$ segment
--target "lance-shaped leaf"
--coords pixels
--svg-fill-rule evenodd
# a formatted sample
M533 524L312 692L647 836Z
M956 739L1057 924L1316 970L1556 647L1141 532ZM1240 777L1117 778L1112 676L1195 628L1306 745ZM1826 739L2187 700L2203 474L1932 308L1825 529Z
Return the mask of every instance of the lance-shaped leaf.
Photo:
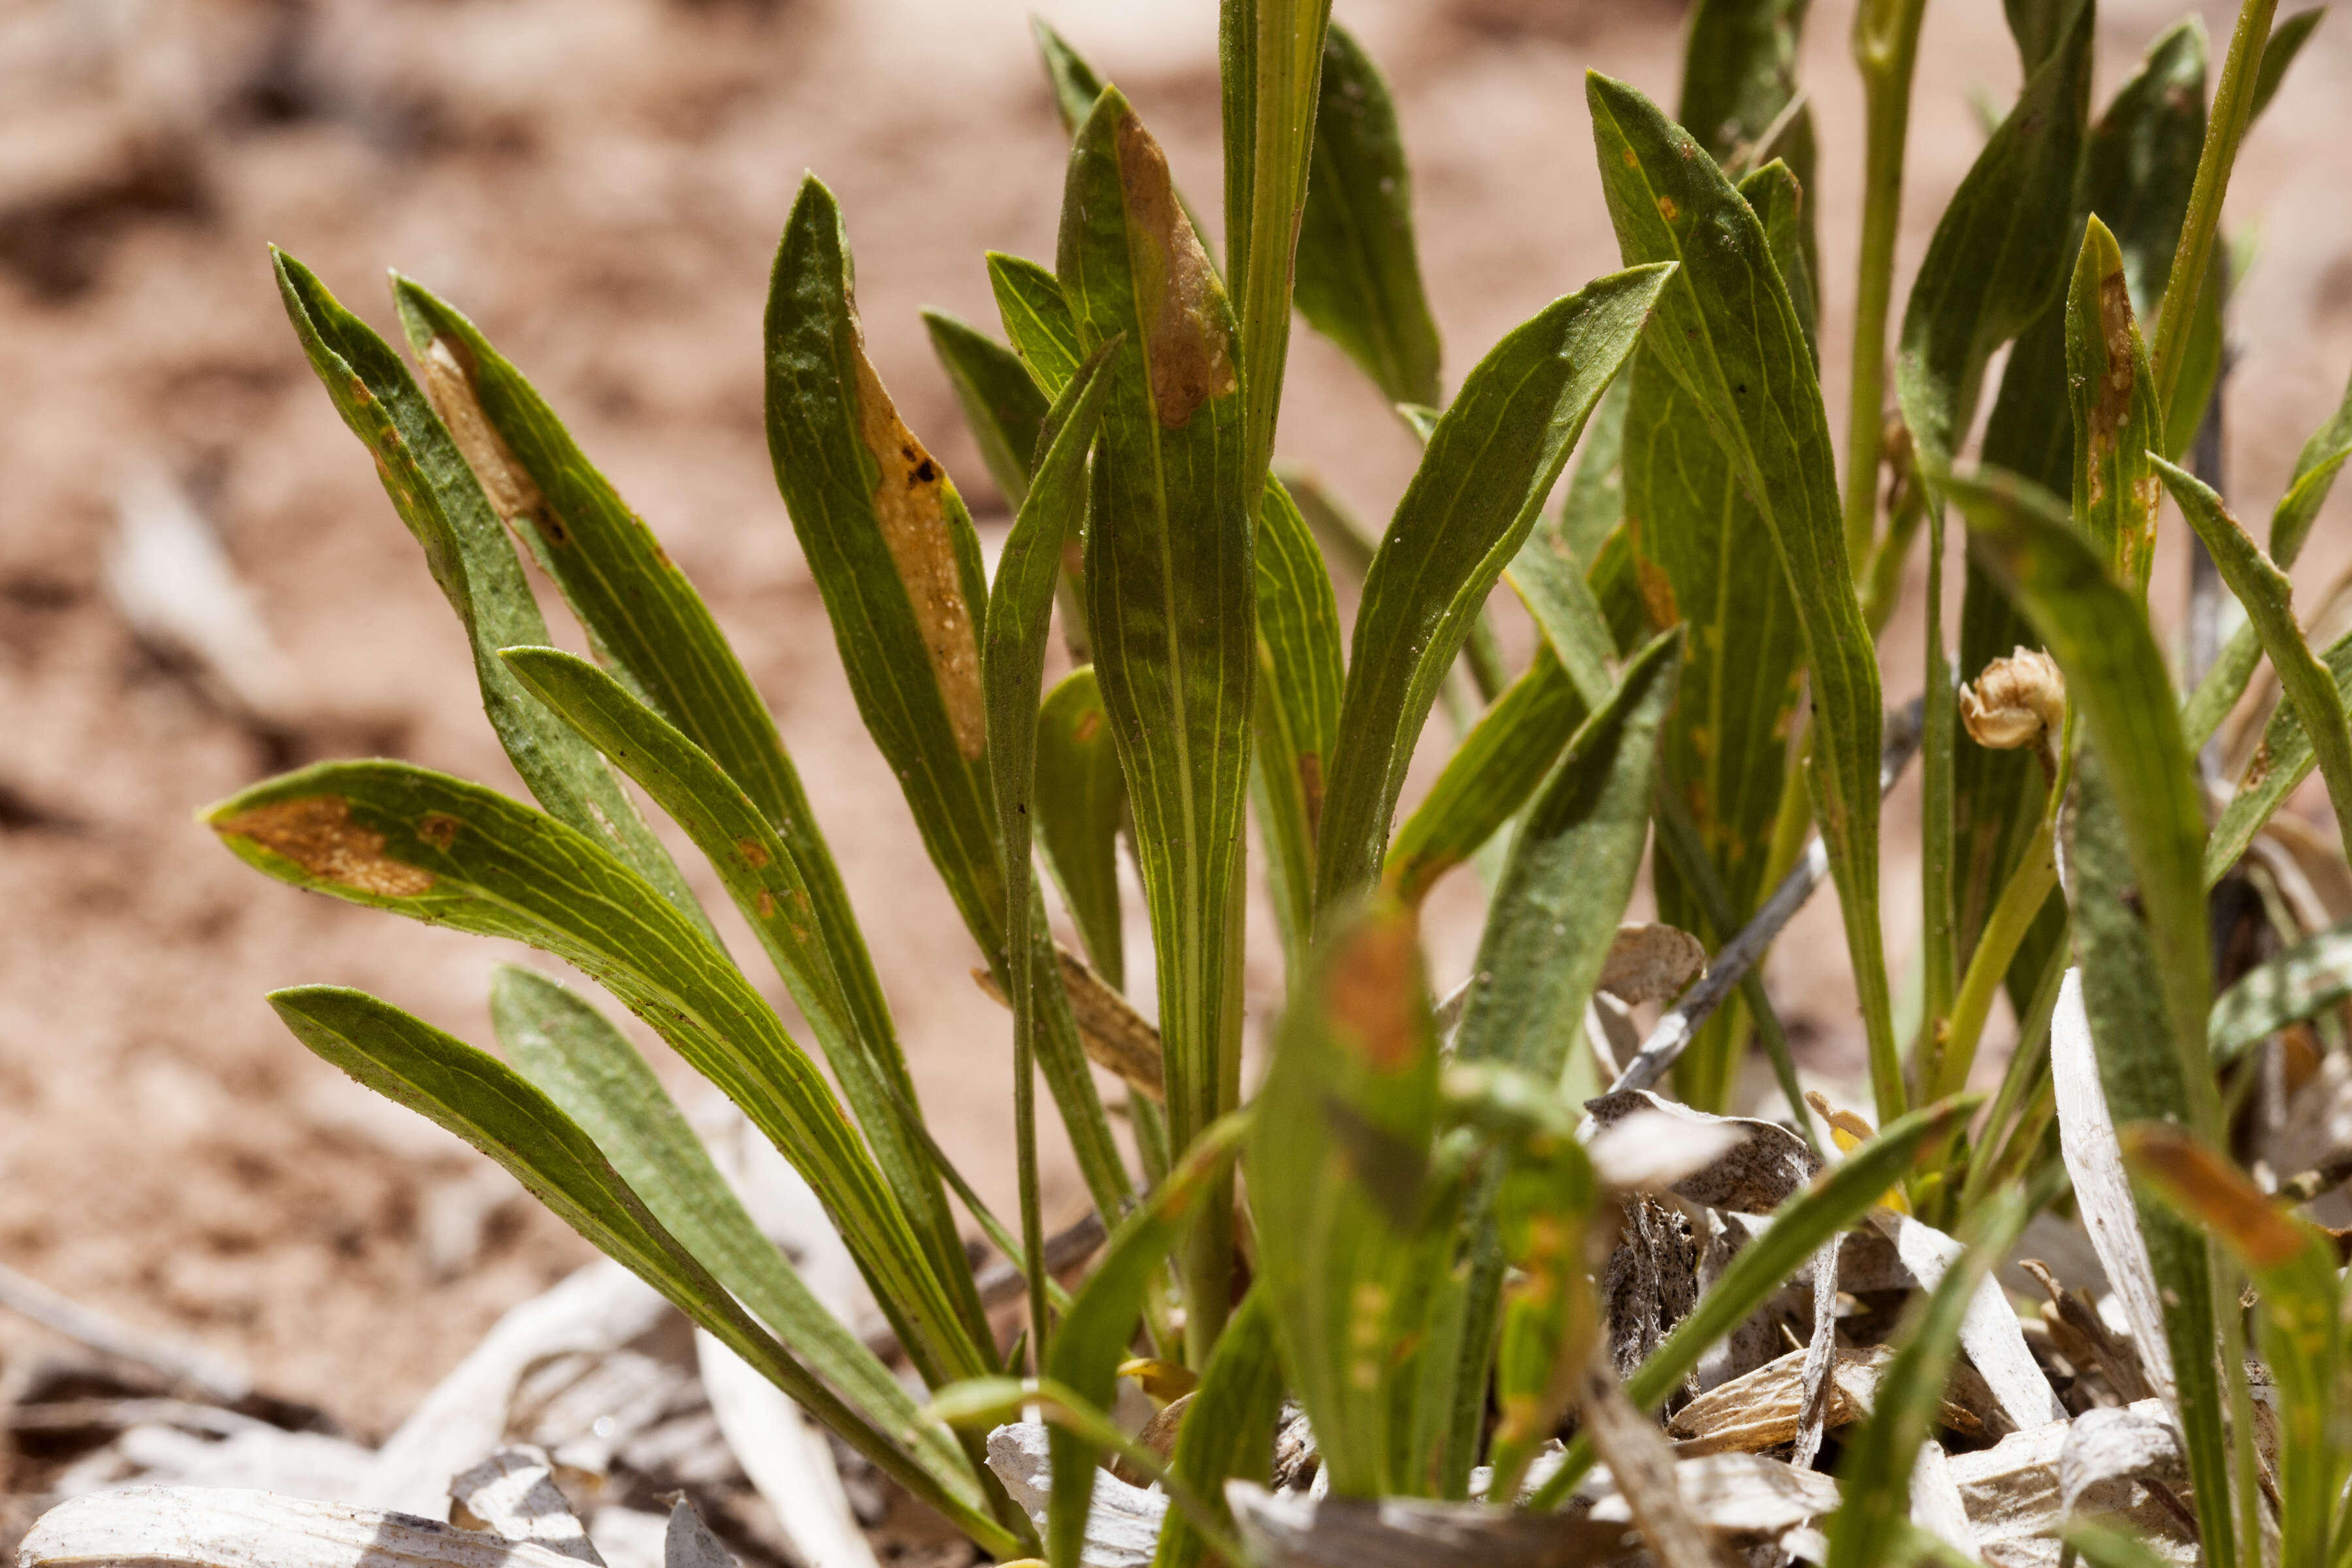
M1229 1517L1224 1501L1224 1483L1232 1479L1265 1484L1285 1390L1267 1294L1253 1291L1237 1307L1183 1413L1170 1466L1181 1481ZM1195 1568L1202 1560L1205 1543L1186 1518L1171 1510L1153 1559L1153 1568Z
M1035 480L1005 542L991 598L982 669L994 805L1005 866L1003 925L1009 952L1025 953L1044 932L1036 921L1032 852L1039 711L1054 595L1066 544L1079 532L1086 508L1087 465L1104 403L1103 360L1118 347L1114 338L1091 356L1046 415L1047 445L1038 460ZM1039 1366L1045 1363L1048 1332L1041 1189L1038 1179L1033 1075L1042 1036L1036 966L1013 963L1009 994L1014 1020L1014 1106L1022 1231L1029 1289L1031 1350ZM1044 983L1058 990L1058 977L1049 969Z
M1461 1059L1504 1061L1549 1082L1560 1077L1633 888L1645 841L1654 787L1658 731L1674 702L1683 640L1679 631L1663 634L1630 663L1616 690L1580 729L1514 839L1511 857L1492 902L1456 1046ZM1572 1082L1567 1092L1579 1100L1600 1086L1580 1093Z
M926 846L971 930L994 962L1002 962L1003 884L987 794L985 722L977 645L985 594L976 536L951 481L901 419L866 358L854 303L852 262L839 209L830 192L812 176L803 181L776 254L765 323L768 440L779 488L823 597L859 710L877 747L898 777Z
M1852 581L1825 412L1808 342L1758 217L1710 158L1636 90L1593 73L1587 78L1602 183L1622 253L1629 261L1679 260L1683 267L1663 293L1649 348L1700 405L1739 482L1761 512L1788 579L1803 639L1814 709L1813 773L1817 814L1836 879L1862 1006L1881 1120L1891 1121L1904 1104L1877 916L1879 685L1874 648Z
M1073 133L1087 116L1103 89L1103 83L1088 63L1041 16L1032 16L1032 29L1065 131Z
M1879 1384L1872 1414L1853 1440L1840 1475L1843 1502L1832 1529L1827 1568L1872 1568L1890 1561L1903 1524L1908 1522L1911 1470L1922 1444L1929 1441L1958 1347L1963 1323L1980 1286L2014 1243L2032 1213L2021 1191L2012 1188L1996 1195L1978 1217L1969 1247L1914 1309L1897 1337L1901 1346Z
M1219 12L1227 272L1234 290L1239 365L1245 395L1246 462L1244 474L1253 496L1263 484L1270 464L1290 330L1294 268L1317 139L1317 109L1331 0L1225 0Z
M1255 1291L1266 1293L1290 1381L1311 1421L1336 1495L1373 1497L1394 1491L1392 1362L1403 1350L1400 1330L1424 1294L1433 1256L1424 1236L1427 1177L1437 1105L1438 1051L1412 911L1391 900L1379 900L1330 931L1283 1016L1245 1152L1250 1203L1258 1236L1283 1240L1259 1249Z
M467 454L509 524L533 541L536 553L589 633L592 649L625 686L709 756L783 840L806 886L812 917L845 994L859 1035L899 1094L912 1104L914 1089L869 953L835 861L771 714L704 601L648 529L588 460L540 394L461 313L409 279L395 286L402 320L433 395L468 440ZM545 644L543 635L506 637L500 647Z
M1548 643L1540 644L1528 670L1507 689L1464 739L1424 798L1396 833L1383 868L1383 885L1416 908L1444 873L1467 859L1511 819L1534 794L1590 711Z
M1939 1055L1937 1030L1952 1006L1958 964L1954 890L1957 713L1942 628L1944 523L1938 483L1974 418L1984 368L1995 350L2024 328L2047 300L2049 279L2063 264L2067 216L2088 115L2092 15L2085 4L2029 79L2015 106L1989 140L1938 223L1906 309L1896 369L1896 395L1928 493L1929 521L1922 823L1923 998L1919 1060L1931 1064Z
M498 1039L518 1069L584 1131L655 1216L727 1289L764 1321L801 1361L934 1473L978 1502L970 1464L944 1428L919 1416L915 1399L860 1340L815 1298L777 1244L761 1232L637 1049L588 1000L530 970L501 965L493 977L490 1005Z
M2020 604L2065 677L2070 706L2080 718L2111 779L2160 969L2173 1052L2189 1087L2191 1125L2204 1127L2215 1114L2210 1074L2204 1065L2204 1024L2211 998L2201 865L2203 817L2189 752L2179 724L2165 665L2143 609L2131 591L2118 584L2053 499L2011 476L1987 472L1948 480L1948 495L1969 517L1971 554Z
M2231 516L2219 495L2189 472L2149 452L2143 458L2151 464L2211 555L2228 586L2242 604L2311 743L2339 823L2352 824L2352 727L2330 674L2305 641L2294 612L2291 582Z
M317 985L278 992L269 998L282 1019L308 1048L372 1089L431 1118L505 1167L550 1208L604 1252L627 1267L874 1462L992 1552L1018 1551L1021 1543L983 1511L969 1474L953 1489L852 1408L754 1321L720 1284L661 1224L609 1163L594 1142L526 1079L492 1058L361 992Z
M2185 1060L2172 1045L2174 1031L2165 1007L2163 933L2153 920L2155 901L2136 897L2137 867L2126 834L2124 769L2104 750L2081 754L2066 850L2074 880L2072 900L2083 1008L2096 1058L2099 1087L2110 1127L2161 1120L2192 1127L2215 1124L2213 1069L2202 1060ZM2229 1537L2230 1449L2224 1426L2225 1377L2231 1370L2224 1342L2222 1275L2204 1240L2192 1226L2164 1208L2141 1202L2136 1205L2153 1292L2162 1304L2164 1349L2172 1384L2166 1394L2184 1435L2200 1522L2209 1541ZM2070 1147L2070 1169L2083 1163Z
M819 1193L926 1377L973 1374L984 1364L908 1222L817 1070L751 985L703 933L583 833L486 788L401 763L319 763L253 787L208 810L205 820L241 859L292 885L468 931L524 941L592 973L740 1106Z
M1313 162L1297 238L1295 294L1297 307L1310 325L1338 344L1393 404L1441 405L1439 336L1423 291L1412 226L1410 177L1388 84L1355 37L1335 23L1327 33L1314 129Z
M1719 163L1738 161L1743 150L1754 150L1773 129L1795 97L1800 37L1808 7L1807 0L1701 0L1693 7L1685 42L1681 91L1676 118ZM1811 184L1811 169L1799 168L1799 178Z
M1034 826L1037 842L1095 970L1115 989L1124 988L1122 915L1117 869L1117 839L1126 810L1124 783L1093 666L1075 669L1046 695L1038 718Z
M1247 1124L1236 1117L1210 1128L1144 1205L1119 1226L1073 1300L1049 1362L1052 1379L1096 1408L1108 1409L1116 1400L1118 1368L1128 1354L1150 1286L1161 1273L1183 1235L1229 1189L1225 1176ZM1057 1424L1050 1444L1056 1483L1049 1501L1047 1542L1050 1561L1061 1568L1077 1568L1089 1510L1093 1476L1102 1450L1080 1433Z
M2282 704L2271 717L2237 789L2219 818L2205 847L2202 874L2209 889L2229 870L2267 821L2312 771L2317 759L2312 741L2293 704ZM2338 700L2352 708L2352 633L2346 634L2320 655L2329 670Z
M2313 933L2284 952L2247 972L2215 1002L2209 1022L2209 1043L2217 1062L2225 1062L2276 1032L2317 1016L2352 997L2352 921Z
M976 533L951 481L901 419L866 358L854 302L852 262L837 204L813 176L803 181L775 257L765 320L768 440L779 488L824 600L856 701L878 750L893 768L928 850L974 940L1000 976L1013 962L1045 969L1040 986L1055 1043L1044 1058L1050 1074L1065 1062L1056 1092L1096 1202L1116 1212L1127 1194L1090 1078L1076 1068L1079 1049L1045 943L1019 955L1005 947L1003 877L988 774L979 645L987 596Z
M1743 1321L1831 1238L1853 1225L1974 1112L1980 1097L1958 1097L1907 1114L1852 1152L1774 1212L1772 1223L1733 1257L1710 1289L1625 1382L1625 1394L1641 1410L1654 1411L1689 1374L1707 1350ZM1591 1446L1579 1438L1564 1462L1530 1499L1531 1508L1558 1507L1594 1462Z
M1049 403L1019 354L957 318L943 311L926 310L923 315L934 353L947 374L988 468L1010 507L1017 510L1028 492L1032 466L1039 458L1039 438Z
M2183 1216L2202 1224L2252 1275L2258 1297L2263 1361L2276 1381L2280 1423L2278 1485L2282 1499L2281 1561L2318 1563L2327 1559L2332 1528L2352 1454L2334 1435L2342 1418L2340 1378L2344 1353L2344 1329L2335 1247L2327 1235L2258 1189L2227 1157L2178 1128L2157 1123L2134 1126L2123 1133L2126 1158L2135 1171Z
M2075 174L2087 126L2092 18L2089 5L2079 5L2055 49L2031 75L2012 110L1990 138L1940 218L1906 308L1897 367L1897 398L1929 481L1949 467L1956 447L1972 422L1982 373L1993 351L2017 334L2047 301L2050 281L2065 261L2064 241Z
M2347 458L2352 458L2352 384L2347 384L2345 396L2330 418L2304 444L2284 495L2273 513L2268 553L2283 572L2293 564ZM2235 633L2185 707L2182 721L2193 744L2202 745L2242 696L2261 658L2261 640L2251 623Z
M1297 971L1312 926L1316 833L1322 814L1326 770L1336 738L1343 682L1339 622L1330 574L1309 527L1280 481L1268 478L1255 540L1258 677L1255 727L1255 781L1261 828L1267 848L1267 877L1290 970Z
M309 269L284 252L271 252L281 297L304 351L346 424L372 451L394 509L425 551L428 567L469 636L486 715L522 780L551 814L590 836L652 882L672 904L699 924L705 918L673 863L642 820L605 763L524 691L496 657L496 649L514 642L545 642L547 629L494 503L467 465L466 455L390 346L333 298Z
M551 647L507 649L501 656L530 691L636 782L682 827L708 858L808 1019L898 1202L917 1225L933 1268L956 1296L966 1331L982 1342L990 1337L938 1171L933 1168L912 1093L887 1069L885 1049L897 1058L896 1038L877 1042L865 1036L814 922L810 887L790 848L706 752L627 691L613 676L577 656Z
M2075 438L2073 496L2074 517L2116 576L2144 592L2153 559L2159 485L2148 451L2162 437L2146 349L2132 310L2121 252L2106 226L2095 215L2089 218L2066 300L2067 363Z
M1709 426L1705 412L1651 348L1643 349L1631 368L1623 464L1626 513L1639 521L1633 534L1643 580L1664 609L1687 627L1681 693L1663 746L1667 786L1682 800L1727 896L1731 926L1718 929L1672 860L1663 861L1657 881L1660 915L1719 947L1750 917L1760 894L1788 769L1788 735L1799 693L1801 640L1786 574L1756 569L1771 552L1769 531ZM1735 1018L1721 1014L1679 1069L1683 1091L1702 1106L1718 1106L1731 1074ZM1786 226L1767 235L1784 279L1803 263L1796 234ZM1740 186L1753 205L1787 179L1784 164L1751 174Z
M1098 679L1121 761L1153 931L1171 1138L1178 1153L1239 1099L1244 822L1256 654L1254 519L1262 481L1250 480L1236 334L1230 309L1194 231L1176 204L1163 153L1116 89L1106 90L1074 142L1058 251L1060 281L1087 350L1125 335L1105 367L1108 402L1093 471L1086 570ZM1229 1279L1230 1206L1212 1203L1188 1253L1187 1342L1203 1358L1222 1322Z
M1083 359L1076 326L1055 273L1035 262L992 251L987 258L993 294L1011 344L1047 397L1058 396Z
M1495 581L1521 546L1596 401L1623 363L1673 268L1642 266L1596 280L1507 335L1472 373L1440 422L1370 568L1356 623L1318 847L1318 915L1376 876L1413 746L1437 691Z

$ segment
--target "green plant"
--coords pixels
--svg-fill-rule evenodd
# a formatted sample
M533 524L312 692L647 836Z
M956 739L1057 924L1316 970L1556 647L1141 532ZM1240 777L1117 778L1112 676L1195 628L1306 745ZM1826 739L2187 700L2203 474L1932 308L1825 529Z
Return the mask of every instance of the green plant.
M2251 1438L2238 1287L2250 1268L2293 1442L2278 1491L2293 1564L2344 1561L2340 1289L2304 1223L2285 1216L2220 1154L2264 1041L2324 1016L2352 986L2339 937L2268 890L2289 938L2313 938L2255 972L2216 1011L2207 899L2315 763L2337 805L2352 798L2352 637L2315 653L2284 577L2352 443L2352 399L2307 447L2264 551L2174 465L2219 393L2221 194L2247 130L2315 20L2246 0L2209 117L2192 22L2157 41L2095 117L2089 0L2011 0L2006 9L2026 73L1939 222L1895 331L1894 426L1881 419L1899 196L1922 0L1865 0L1853 37L1868 107L1855 385L1842 482L1817 373L1818 243L1805 196L1819 155L1792 70L1803 4L1696 0L1674 119L1631 86L1588 79L1603 190L1626 264L1510 331L1444 396L1412 231L1410 188L1386 85L1323 0L1228 0L1223 10L1225 255L1204 249L1193 209L1130 103L1041 23L1038 38L1073 146L1053 266L992 256L1006 344L961 321L928 319L992 477L1018 510L992 582L955 485L897 412L866 363L843 216L812 177L775 256L763 342L777 482L875 742L1011 1016L1018 1214L1007 1226L975 1198L924 1126L906 1053L789 752L715 621L551 410L467 321L421 286L395 279L416 375L297 261L276 276L302 345L472 639L486 710L537 806L391 762L323 763L258 785L206 816L235 853L281 880L423 920L520 940L578 966L675 1047L793 1161L824 1198L929 1403L817 1303L753 1226L626 1040L585 1001L519 969L493 994L510 1067L362 994L316 986L273 997L303 1042L476 1143L992 1553L1076 1563L1108 1448L1164 1479L1166 1568L1254 1549L1234 1537L1225 1482L1263 1479L1286 1396L1303 1404L1333 1494L1463 1500L1483 1459L1491 1491L1555 1506L1605 1459L1661 1561L1706 1561L1649 1415L1801 1268L1832 1303L1839 1237L1869 1215L1973 1245L1923 1290L1830 1535L1830 1562L1956 1551L1906 1522L1911 1458L1937 1418L1957 1350L2001 1354L1978 1310L1990 1268L2036 1211L2084 1180L2063 1105L2086 1037L2098 1100L2177 1205L2144 1214L2165 1381L2208 1561L2258 1562L2267 1521ZM1376 542L1275 448L1291 309L1339 344L1426 445L1419 470ZM1831 1119L1846 1152L1811 1184L1817 1134L1756 963L1825 871L1836 884L1867 1043L1876 1131L1848 1111ZM1912 742L1883 718L1878 646L1906 563L1925 537L1920 957L1898 1007L1882 944L1879 803ZM1777 1214L1707 1290L1630 1352L1591 1278L1630 1245L1620 1206L1674 1187L1702 1208ZM1654 829L1663 916L1719 955L1623 1070L1587 1037ZM2182 699L2146 604L2166 486L2249 622ZM622 785L626 776L713 866L806 1020L831 1082L719 942ZM1245 825L1255 820L1291 974L1264 1088L1245 1104L1240 1074ZM1042 1075L1110 1239L1072 1289L1049 1272L1037 1184L1035 1079ZM1491 886L1474 981L1440 1007L1424 979L1416 913L1430 887L1475 860ZM1671 1171L1607 1152L1584 1107L1672 1073L1706 1154ZM2260 750L2209 834L2196 753L2268 662L2285 691ZM1199 1381L1171 1443L1147 1448L1104 1415L1139 1334ZM988 1469L980 1427L1030 1405L1053 1421L1055 1489L1032 1521ZM968 1262L950 1194L1025 1282L1027 1329L998 1343ZM1133 854L1149 909L1156 1028L1128 1006L1117 860ZM1717 1120L1751 1049L1770 1058L1793 1132ZM1407 764L1446 698L1462 719L1454 759L1400 826ZM548 647L515 541L561 589L595 658ZM2021 1024L1989 1105L1960 1097L2004 989ZM1820 1445L1834 1330L1825 1312L1808 1352L1800 1453ZM1487 617L1507 578L1539 639L1525 668L1505 661ZM1947 514L1969 538L1957 649L1945 646ZM1349 647L1319 535L1362 578ZM1041 851L1084 956L1059 948L1034 870ZM1126 1085L1122 1152L1089 1058ZM1996 351L2011 345L1981 439L1964 463ZM1732 1151L1771 1149L1771 1178L1733 1181ZM1057 619L1079 668L1044 690Z

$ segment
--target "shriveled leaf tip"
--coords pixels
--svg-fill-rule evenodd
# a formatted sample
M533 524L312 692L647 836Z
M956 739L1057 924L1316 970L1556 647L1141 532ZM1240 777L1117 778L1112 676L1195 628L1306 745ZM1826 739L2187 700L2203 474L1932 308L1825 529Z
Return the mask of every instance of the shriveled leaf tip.
M1232 353L1230 318L1213 268L1177 197L1163 151L1130 108L1123 106L1116 132L1118 163L1129 221L1129 247L1154 411L1164 427L1182 428L1204 403L1237 392L1239 383Z

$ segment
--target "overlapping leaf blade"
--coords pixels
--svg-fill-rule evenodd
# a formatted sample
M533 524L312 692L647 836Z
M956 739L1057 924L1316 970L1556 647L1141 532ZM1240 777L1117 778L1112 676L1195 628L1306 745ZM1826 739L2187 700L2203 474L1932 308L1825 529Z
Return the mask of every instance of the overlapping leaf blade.
M320 985L278 992L270 998L283 1021L309 1048L375 1090L425 1114L506 1167L541 1200L600 1248L627 1267L909 1489L995 1552L1018 1551L1022 1543L985 1514L969 1480L953 1488L854 1410L755 1322L719 1283L661 1224L609 1163L593 1141L539 1090L504 1064L362 993Z
M373 453L395 510L424 549L432 573L468 634L487 717L527 786L552 815L592 837L656 885L668 901L699 923L705 917L671 860L651 834L605 764L522 689L495 655L512 642L545 642L547 630L495 506L468 466L463 452L390 346L333 298L306 267L282 252L272 252L279 291L305 353L343 419Z
M2204 848L2203 879L2208 888L2218 881L2242 855L2255 835L2314 769L2317 757L2309 735L2292 704L2284 704L2272 715L2237 789L2219 818ZM2332 677L2338 700L2352 708L2352 633L2347 633L2320 654Z
M320 763L257 785L208 810L207 820L233 852L272 877L335 897L475 932L524 941L591 973L740 1105L818 1191L929 1381L974 1373L984 1364L911 1226L817 1070L754 989L702 932L584 834L487 789L402 763Z
M2072 515L2115 574L2144 594L2153 559L2159 486L2149 454L2162 436L2146 352L2131 306L2122 254L2107 226L2094 214L2088 220L2066 300L2067 366L2075 438Z
M1370 883L1379 868L1411 752L1437 691L1496 576L1518 551L1595 402L1627 355L1672 269L1645 266L1596 280L1511 331L1473 372L1438 426L1367 575L1355 628L1318 850L1318 918Z
M1126 336L1105 367L1108 399L1094 465L1086 567L1097 677L1121 761L1153 931L1171 1142L1178 1153L1239 1100L1244 819L1257 649L1253 532L1262 479L1251 479L1237 331L1223 290L1174 195L1163 154L1116 89L1104 92L1074 142L1058 254L1058 276L1085 349ZM1187 1253L1188 1343L1204 1359L1224 1317L1231 1242L1230 1206L1213 1203Z
M1017 510L1027 494L1032 467L1039 456L1039 437L1049 405L1019 354L946 311L926 310L924 319L935 354L946 373L990 473L1011 508Z
M641 1054L587 999L530 970L501 965L492 981L491 1005L496 1036L518 1069L585 1131L659 1222L731 1293L740 1300L810 1368L936 1475L979 1501L969 1464L944 1429L919 1417L915 1400L865 1344L814 1297L776 1243L761 1234Z
M1877 916L1879 685L1874 649L1853 585L1825 413L1803 328L1754 213L1706 153L1636 90L1593 73L1587 78L1603 186L1622 253L1629 261L1679 260L1683 266L1659 299L1658 327L1644 342L1701 405L1740 483L1762 512L1796 604L1814 701L1813 774L1817 813L1840 893L1883 1121L1891 1121L1904 1102Z
M811 1025L898 1202L917 1226L933 1268L954 1294L966 1332L980 1342L988 1338L985 1315L971 1285L959 1236L903 1073L893 1075L887 1063L898 1058L895 1037L878 1044L865 1035L814 921L812 890L790 848L707 754L597 666L560 649L509 648L500 656L532 693L635 780L688 834L709 860Z
M1215 1509L1225 1512L1224 1482L1234 1478L1262 1484L1268 1479L1274 1438L1286 1388L1266 1292L1252 1291L1236 1309L1204 1370L1179 1430L1171 1465L1176 1476ZM1195 1568L1202 1560L1206 1544L1186 1519L1171 1509L1153 1559L1152 1568Z

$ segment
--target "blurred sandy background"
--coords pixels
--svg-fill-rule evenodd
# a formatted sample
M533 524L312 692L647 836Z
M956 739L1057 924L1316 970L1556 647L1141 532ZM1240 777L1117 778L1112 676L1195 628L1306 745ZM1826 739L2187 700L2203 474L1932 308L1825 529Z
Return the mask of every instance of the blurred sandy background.
M965 979L974 956L851 705L828 629L768 473L757 338L770 250L803 169L825 177L845 206L873 355L907 417L955 472L992 539L1007 523L921 332L921 305L994 327L982 249L1051 257L1064 145L1016 0L0 0L0 1261L135 1323L199 1340L370 1436L386 1428L499 1313L587 1255L487 1163L313 1061L275 1024L261 994L296 981L356 984L487 1044L486 982L499 946L296 894L240 868L191 820L194 808L295 760L379 750L517 788L480 715L463 642L359 447L333 417L281 318L263 246L283 244L388 333L383 269L395 264L456 300L532 376L709 596L777 713L866 921L939 1135L994 1200L1011 1205L1006 1021ZM1500 331L1618 261L1593 173L1580 72L1594 66L1672 101L1681 6L1665 0L1339 0L1337 10L1391 71L1413 163L1423 258L1453 385ZM2258 269L2234 307L2228 489L2247 516L2265 514L2304 436L2333 405L2352 360L2352 20L2324 26L2242 158L2229 220L2260 236ZM104 584L120 515L178 497L215 528L283 659L285 725L257 729L135 637ZM1132 96L1206 208L1218 182L1214 0L1047 0L1047 15ZM1922 52L1898 303L1933 218L1980 143L1969 93L2013 94L2015 57L1990 0L1935 0ZM1281 446L1378 521L1409 476L1412 446L1337 353L1302 331L1295 342ZM1845 0L1819 0L1803 72L1821 115L1829 399L1840 432L1860 136ZM1822 900L1781 947L1772 982L1811 1069L1834 1082L1861 1058L1834 913ZM2100 100L2175 9L2127 0L2101 19ZM1916 924L1907 792L1889 813L1888 921L1898 956ZM1476 900L1461 886L1439 896L1431 942L1441 984L1467 966ZM2298 577L2325 582L2352 556L2344 500L2321 522ZM1890 700L1917 689L1915 605L1890 634ZM1262 953L1253 972L1253 1034L1276 1003L1279 968ZM0 1313L0 1362L40 1335ZM2177 522L2157 595L2181 596ZM1048 1217L1084 1202L1057 1163Z

